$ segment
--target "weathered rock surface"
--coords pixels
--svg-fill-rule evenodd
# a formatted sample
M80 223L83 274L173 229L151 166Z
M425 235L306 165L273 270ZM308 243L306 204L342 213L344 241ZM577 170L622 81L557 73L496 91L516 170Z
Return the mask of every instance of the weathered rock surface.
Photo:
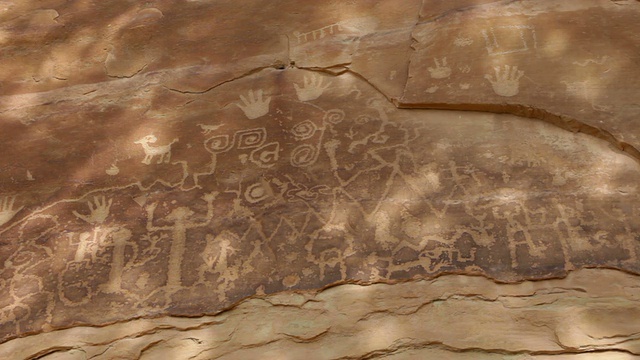
M256 0L240 6L237 1L195 1L108 2L48 0L44 1L0 1L0 224L0 344L11 351L52 335L100 332L106 339L76 351L96 354L123 346L125 359L187 346L172 337L202 330L233 334L246 325L246 340L261 346L234 343L215 355L188 342L203 359L224 355L248 358L294 349L323 358L388 357L579 358L579 353L610 359L638 353L635 304L640 288L632 284L640 270L640 152L638 115L640 46L640 3L631 1L403 1L315 2ZM368 344L370 332L381 331L383 322L398 325L397 334L369 348L342 343L330 354L321 352L339 336L318 330L347 311L336 301L301 336L278 330L259 338L262 327L251 328L240 316L233 327L221 321L243 309L268 323L279 316L313 318L313 290L346 283L388 283L434 278L414 298L423 305L388 305L420 309L400 325L397 310L364 309L342 324L359 319L363 329L352 329L357 343ZM434 297L428 288L442 280L480 282L496 292L544 285L548 282L496 285L568 276L593 276L589 290L563 290L517 296L555 300L548 310L527 303L513 312L494 296ZM270 312L269 300L251 300L222 315L210 317L247 298L305 300L289 313ZM473 323L495 326L498 334L454 343L438 336L469 333ZM601 326L574 333L562 327L574 324L583 305ZM408 285L339 286L316 296L355 289L385 289L389 301ZM596 290L611 277L632 285L610 299ZM421 321L433 317L433 330L415 343L404 340L422 331ZM18 359L55 350L53 342L36 351L26 346ZM532 313L542 318L534 331L518 322ZM443 332L443 323L459 312L470 316ZM112 335L122 326L142 327L125 338ZM447 303L442 314L433 314L430 304ZM68 351L47 357L74 355Z
M466 7L457 5L448 11L433 11L431 1L425 1L421 19L412 33L414 41L407 85L400 101L402 106L452 108L501 112L543 119L570 130L587 132L606 139L640 159L640 134L638 92L640 88L640 77L630 75L640 62L640 40L636 26L640 5L637 1L611 1L587 0L583 1L469 1Z
M612 270L577 270L564 279L500 285L480 276L447 275L431 280L412 281L395 285L377 284L369 286L343 285L317 292L289 292L247 300L223 314L190 319L167 317L135 320L103 327L78 327L10 341L0 345L0 356L24 359L257 359L516 359L634 359L640 355L640 295L636 276Z

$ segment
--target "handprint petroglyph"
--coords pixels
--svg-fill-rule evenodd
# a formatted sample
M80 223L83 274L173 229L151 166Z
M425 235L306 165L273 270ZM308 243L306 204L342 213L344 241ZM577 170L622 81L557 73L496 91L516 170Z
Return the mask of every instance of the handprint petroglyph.
M320 97L324 91L331 85L331 81L326 84L323 84L323 79L319 76L313 76L307 77L305 74L304 78L304 82L302 87L294 83L294 85L298 99L301 101L307 101L314 100Z
M511 97L517 95L519 92L519 81L524 75L524 71L520 70L515 66L504 65L503 69L499 66L494 67L495 73L495 80L492 75L486 74L485 77L492 85L494 92L498 95L506 97Z
M452 70L447 64L447 58L443 56L441 62L435 57L434 60L436 66L435 68L431 67L428 68L431 77L435 79L441 79L448 78L451 74Z
M255 93L253 90L249 90L247 97L240 95L240 98L243 104L235 103L243 112L247 118L252 119L258 118L267 114L269 110L269 105L272 97L267 97L263 99L263 90L257 90Z
M158 140L156 136L152 135L148 135L143 138L133 143L138 144L142 146L145 153L145 157L142 161L143 164L149 165L154 156L159 155L159 160L158 158L157 164L161 164L163 162L168 163L171 158L171 147L174 143L178 141L178 138L174 139L171 143L161 146L150 146L149 144L155 143Z
M15 202L16 196L5 196L0 201L0 226L2 226L13 218L17 212L19 212L23 207L17 209L13 209Z
M106 200L103 195L100 199L96 196L94 199L94 205L90 201L86 202L91 212L87 215L83 215L77 212L78 211L73 211L73 214L80 219L88 223L93 224L103 224L107 217L108 217L111 205L112 205L113 199Z

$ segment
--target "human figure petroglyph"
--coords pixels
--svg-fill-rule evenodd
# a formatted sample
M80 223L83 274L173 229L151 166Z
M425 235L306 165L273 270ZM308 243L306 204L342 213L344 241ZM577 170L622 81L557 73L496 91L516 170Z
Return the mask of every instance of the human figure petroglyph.
M182 264L185 248L186 250L187 230L205 226L209 224L213 215L213 201L218 197L218 192L205 194L203 197L207 204L207 211L206 220L200 221L194 221L190 219L195 213L187 207L179 207L174 209L166 216L166 220L172 221L173 225L169 226L157 226L153 225L153 215L157 206L157 202L146 206L147 216L147 230L151 232L171 230L172 236L171 246L169 256L167 281L166 286L170 292L178 291L181 287L182 273Z
M299 45L300 44L310 41L324 38L327 34L332 35L337 31L342 31L342 26L338 23L328 25L318 29L303 33L297 32L299 31L294 32L294 36L296 36ZM309 38L310 37L313 39L309 40Z
M128 243L132 236L131 230L121 227L113 230L110 235L110 242L113 246L111 262L111 266L108 283L102 285L101 287L102 291L109 293L116 293L122 291L122 277L125 266L125 250Z
M222 274L227 271L229 258L229 257L238 250L231 245L234 243L238 243L239 239L235 234L225 231L214 238L211 234L207 234L206 238L207 244L202 254L203 259L208 268L212 269L214 273Z
M441 79L448 78L452 72L451 68L447 64L447 58L443 57L440 61L436 58L434 58L435 67L429 67L428 70L432 78L437 79Z
M296 91L297 96L300 101L309 101L314 100L320 97L324 91L331 85L331 81L326 84L323 84L323 79L321 76L313 75L307 76L306 74L303 78L303 84L304 85L300 86L294 82L294 87Z
M503 69L499 66L494 67L495 73L495 79L492 75L486 74L485 77L491 84L495 93L500 96L509 97L516 96L519 92L519 81L524 75L524 71L518 70L517 66L504 65Z
M468 254L463 254L455 245L449 244L434 240L430 240L427 245L418 255L421 265L427 273L435 273L445 268L451 268L461 264L474 262L477 249L475 248L471 248Z
M255 119L261 117L265 115L269 112L269 105L272 97L267 97L263 98L263 90L261 89L254 92L254 90L249 90L247 96L241 95L240 96L242 103L235 103L236 106L240 108L248 119Z
M354 240L351 234L345 230L345 225L338 222L333 219L333 223L329 223L321 230L313 234L311 241L304 246L307 251L306 260L317 265L319 269L319 277L322 281L325 278L327 271L338 267L340 274L340 279L343 280L347 278L347 272L346 259L355 254L354 245Z
M530 231L546 227L546 224L538 225L533 223L527 209L516 200L512 202L508 197L502 198L501 205L493 206L491 210L495 219L506 221L507 237L511 260L512 268L518 267L517 248L518 245L525 245L530 255L540 258L544 256L544 252L547 248L547 245L539 241L534 241ZM524 223L518 220L518 218L524 218Z
M178 138L173 139L169 144L161 146L154 146L148 145L157 142L157 137L151 134L146 136L139 140L134 142L135 144L139 144L142 146L145 153L145 157L141 162L147 165L151 164L152 157L158 156L157 164L165 163L169 163L171 156L171 149L172 145L178 141Z
M24 206L19 207L21 208L14 209L16 197L16 195L12 196L5 196L0 199L0 226L4 225L12 219Z

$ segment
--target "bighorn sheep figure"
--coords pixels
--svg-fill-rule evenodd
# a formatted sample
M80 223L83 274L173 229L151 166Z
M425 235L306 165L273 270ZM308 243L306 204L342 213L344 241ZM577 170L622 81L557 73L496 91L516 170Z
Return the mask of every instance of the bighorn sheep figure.
M154 156L159 155L159 160L158 158L157 164L161 164L162 162L169 163L171 156L171 145L178 141L178 138L174 139L171 143L161 146L149 146L157 141L157 139L154 135L148 135L133 143L138 144L142 146L145 153L145 157L141 162L148 165L152 162L151 161Z

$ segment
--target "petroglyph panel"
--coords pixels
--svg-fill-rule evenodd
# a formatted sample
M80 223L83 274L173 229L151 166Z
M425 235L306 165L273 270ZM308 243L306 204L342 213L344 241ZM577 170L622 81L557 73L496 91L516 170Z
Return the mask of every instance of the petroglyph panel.
M23 163L39 176L18 184L10 181L11 172L4 174L0 207L0 335L2 339L80 324L101 325L136 317L213 314L246 297L292 289L317 289L333 283L390 281L450 273L480 274L506 282L562 276L571 270L587 267L619 268L632 273L640 272L640 197L637 181L640 175L639 162L591 136L569 132L544 122L506 115L397 109L375 89L353 74L336 76L298 69L266 69L197 96L200 101L184 102L184 94L156 88L160 103L126 132L111 122L122 121L120 111L114 111L110 121L84 128L85 112L70 118L54 111L65 104L52 104L48 122L32 124L20 139L0 133L2 147L34 146L48 149L43 155L22 151L22 157L0 160L4 169L16 168L24 179ZM506 98L515 90L509 83L523 79L519 65L496 69L489 81L508 82L502 90ZM438 81L460 67L447 54L426 60ZM51 123L67 124L77 131L73 137L54 132L57 142L39 135ZM90 139L100 133L102 144L92 147L74 140L75 136ZM128 111L129 102L120 103L121 111ZM66 150L85 156L64 156Z
M412 31L412 44L407 82L403 94L397 102L404 107L422 107L503 112L548 120L561 124L567 129L598 133L604 138L611 134L615 137L614 145L622 148L629 144L636 150L628 149L640 159L640 124L638 116L637 91L640 87L639 77L631 75L640 59L640 42L637 18L640 13L640 4L636 1L566 1L561 4L543 1L525 2L474 1L456 2L424 1L421 19ZM434 59L442 63L446 57L447 66L434 64ZM582 124L576 126L574 118Z

